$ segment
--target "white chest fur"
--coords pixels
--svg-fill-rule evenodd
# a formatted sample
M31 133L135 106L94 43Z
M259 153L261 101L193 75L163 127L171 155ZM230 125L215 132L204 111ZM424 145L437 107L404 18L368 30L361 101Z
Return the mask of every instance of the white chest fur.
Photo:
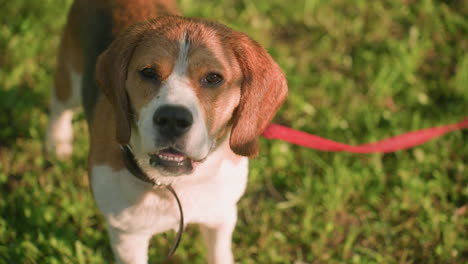
M110 227L126 232L142 232L154 234L178 227L179 215L177 205L173 196L165 189L152 189L150 185L141 181L132 175L126 170L115 171L107 165L99 165L91 167L91 176L94 195L99 208L106 217ZM172 185L180 198L186 223L198 223L208 225L215 225L224 220L224 215L230 214L232 209L245 190L247 180L248 164L247 158L237 156L232 153L219 160L213 152L214 159L209 158L197 168L192 175L178 177ZM221 164L213 164L217 161Z

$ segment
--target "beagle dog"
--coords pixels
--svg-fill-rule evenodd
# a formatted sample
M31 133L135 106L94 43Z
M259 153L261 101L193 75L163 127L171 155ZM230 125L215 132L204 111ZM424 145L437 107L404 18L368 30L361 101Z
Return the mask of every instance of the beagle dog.
M55 88L52 95L46 144L48 151L64 159L72 153L72 132L71 121L74 108L82 104L89 127L90 140L89 175L95 200L106 219L112 249L118 263L147 264L148 245L152 235L176 228L179 223L179 209L176 201L166 188L157 188L135 176L126 164L126 159L121 150L122 145L131 147L134 162L149 179L161 186L170 186L176 191L184 212L185 222L198 224L207 246L209 263L234 263L230 240L237 219L236 204L246 188L248 169L248 158L258 154L258 138L284 101L287 94L287 83L280 68L260 45L244 34L209 20L180 17L174 0L74 0L61 41L55 78Z

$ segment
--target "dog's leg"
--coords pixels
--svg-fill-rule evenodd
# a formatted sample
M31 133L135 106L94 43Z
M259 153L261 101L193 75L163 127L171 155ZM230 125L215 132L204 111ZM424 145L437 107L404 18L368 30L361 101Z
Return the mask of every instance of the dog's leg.
M151 235L147 233L129 233L125 232L109 227L108 229L109 231L110 239L115 258L118 264L148 264L148 248Z
M72 127L73 109L79 106L81 102L81 75L70 69L67 64L59 59L57 69L55 80L55 87L51 94L52 94L49 110L49 119L46 137L46 149L49 154L55 155L59 158L64 159L69 157L72 152L73 129Z
M67 158L71 155L72 151L72 147L73 131L71 122L72 120L73 114L72 110L63 107L56 103L51 103L50 107L50 111L49 120L46 138L46 149L49 154L56 155L58 158L63 159Z
M230 264L234 263L234 260L231 247L232 235L236 223L237 217L237 210L235 206L232 210L226 211L224 215L225 219L222 223L214 224L201 224L200 229L208 250L208 264Z

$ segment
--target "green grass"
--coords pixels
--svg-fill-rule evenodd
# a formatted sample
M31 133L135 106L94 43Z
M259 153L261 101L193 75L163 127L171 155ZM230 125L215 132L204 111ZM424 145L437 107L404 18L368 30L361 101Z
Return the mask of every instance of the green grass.
M207 1L179 0L185 15L215 19L247 33L264 45L283 68L289 81L290 93L287 101L276 118L276 122L340 141L356 144L377 140L411 130L455 122L468 115L468 3L462 0L444 1L421 0L349 1L219 0ZM263 139L260 157L251 162L250 180L246 194L239 204L239 219L234 238L234 253L239 263L468 263L468 132L458 131L414 149L390 154L368 154L325 153ZM87 137L83 116L75 117L75 152L71 160L62 162L45 156L42 150L49 97L59 36L71 1L46 0L38 1L0 1L0 170L0 263L110 263L112 257L103 221L91 197L86 172ZM173 263L204 263L205 250L198 230L188 227ZM160 260L170 247L174 233L155 237L150 252L152 262Z

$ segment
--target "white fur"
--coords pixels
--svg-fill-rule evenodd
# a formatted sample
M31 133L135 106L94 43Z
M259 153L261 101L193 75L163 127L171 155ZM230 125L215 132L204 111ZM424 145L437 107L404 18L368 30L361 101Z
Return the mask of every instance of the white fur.
M100 209L106 217L112 245L118 263L146 264L148 244L152 235L176 228L179 222L179 215L177 205L171 194L166 189L152 189L150 185L136 178L126 170L114 171L106 165L92 166L91 174L94 196ZM231 150L227 139L217 150L210 154L206 161L200 164L191 175L181 176L172 186L176 191L181 201L186 222L200 224L202 233L208 248L208 263L226 264L233 263L233 256L231 252L231 238L237 217L236 208L236 203L243 193L247 184L248 162L247 158L235 155ZM168 252L159 252L162 256Z
M46 149L48 153L63 159L69 157L71 154L73 149L72 145L73 135L72 121L73 115L73 109L81 105L81 94L82 76L74 71L70 67L71 94L70 98L66 101L63 102L58 100L55 96L55 91L53 91L49 110L50 112L47 132L46 137Z

